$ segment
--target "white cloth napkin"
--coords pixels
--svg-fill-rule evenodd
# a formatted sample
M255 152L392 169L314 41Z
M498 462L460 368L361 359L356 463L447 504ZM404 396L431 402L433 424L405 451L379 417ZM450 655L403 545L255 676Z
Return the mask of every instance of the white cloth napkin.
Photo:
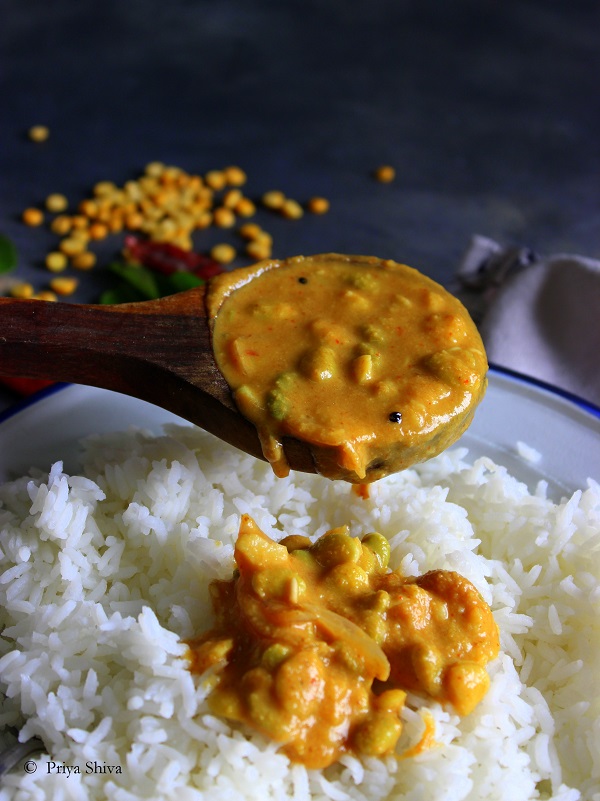
M600 407L600 262L577 255L561 254L542 257L525 248L503 248L496 241L480 236L474 236L457 272L460 288L457 293L472 315L480 330L490 362L538 379L571 393Z

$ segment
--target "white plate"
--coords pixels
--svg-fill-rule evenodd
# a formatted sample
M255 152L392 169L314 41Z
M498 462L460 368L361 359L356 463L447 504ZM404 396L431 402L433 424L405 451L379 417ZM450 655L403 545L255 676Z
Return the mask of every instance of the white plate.
M472 456L488 455L508 468L511 473L532 486L540 479L547 479L552 496L558 496L585 486L588 476L600 481L600 412L563 394L507 372L492 369L487 393L477 412L473 423L459 443L468 447ZM33 466L47 471L53 462L62 459L67 471L74 472L78 470L78 443L81 438L94 433L115 432L133 426L146 428L158 433L166 422L186 422L160 408L114 392L78 385L61 385L43 393L0 416L0 482L25 474ZM517 445L521 441L542 454L539 462L531 462L519 455Z

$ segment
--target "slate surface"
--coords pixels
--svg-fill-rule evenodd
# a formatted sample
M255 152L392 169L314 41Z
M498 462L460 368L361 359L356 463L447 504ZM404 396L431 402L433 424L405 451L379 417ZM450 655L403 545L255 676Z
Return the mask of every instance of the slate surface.
M273 233L276 257L331 251L371 254L408 262L448 286L472 232L544 252L569 251L600 258L599 146L600 106L598 99L600 8L596 2L537 0L517 2L413 0L217 0L114 0L100 3L89 0L3 0L0 39L0 230L16 241L20 257L19 274L39 288L49 280L41 261L57 240L48 230L26 228L18 219L23 208L40 203L51 191L63 192L74 203L84 198L99 179L121 183L139 174L147 162L157 159L198 173L236 163L248 172L247 193L256 196L277 187L301 201L317 193L331 199L330 214L290 222L261 212L260 222ZM93 302L111 279L101 267L83 276L75 300ZM398 174L393 184L375 183L371 171L381 163L393 164ZM224 239L236 244L235 234L211 231L196 237L199 250ZM33 144L25 133L36 122L49 126L52 135L45 144ZM118 237L97 248L103 264L119 249Z

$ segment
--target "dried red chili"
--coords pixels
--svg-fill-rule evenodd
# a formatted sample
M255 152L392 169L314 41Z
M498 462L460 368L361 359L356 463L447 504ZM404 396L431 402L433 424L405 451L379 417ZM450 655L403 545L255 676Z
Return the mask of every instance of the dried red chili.
M223 271L221 265L209 256L192 251L186 251L171 243L147 240L134 235L126 235L124 245L124 252L127 258L149 268L165 275L170 275L179 271L190 272L198 277L206 280Z
M30 395L53 384L53 381L42 379L37 379L7 376L2 376L0 379L0 383L17 393L23 396Z

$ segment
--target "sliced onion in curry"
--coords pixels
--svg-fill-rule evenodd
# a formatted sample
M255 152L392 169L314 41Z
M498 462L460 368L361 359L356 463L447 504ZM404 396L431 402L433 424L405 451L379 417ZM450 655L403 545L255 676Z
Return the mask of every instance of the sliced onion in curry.
M407 578L387 567L391 548L383 536L373 531L359 540L344 526L328 531L313 543L308 537L290 536L278 543L267 537L247 514L242 516L235 554L237 569L232 580L212 582L211 593L216 620L214 628L189 643L191 669L200 673L212 668L214 684L208 703L214 713L252 727L279 744L289 758L312 768L324 768L348 752L371 757L395 753L402 730L401 714L409 690L452 706L459 715L469 714L486 693L490 682L485 666L499 651L498 630L491 611L472 583L452 571L433 571L418 578Z

